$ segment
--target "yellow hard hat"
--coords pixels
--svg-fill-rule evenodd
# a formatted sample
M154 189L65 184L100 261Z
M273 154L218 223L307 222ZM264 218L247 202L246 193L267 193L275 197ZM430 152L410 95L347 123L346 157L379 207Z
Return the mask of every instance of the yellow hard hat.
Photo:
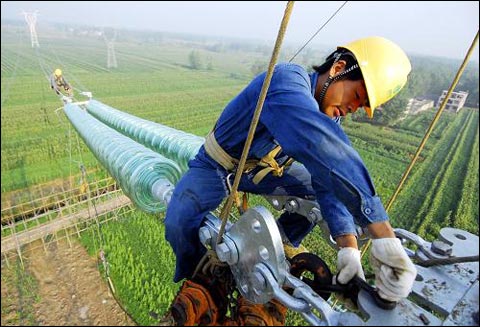
M372 119L375 108L383 104L394 97L403 88L407 81L407 77L411 70L411 64L405 52L397 45L391 41L382 37L374 36L357 40L343 46L337 47L346 49L353 53L355 56L363 76L365 83L369 101L369 106L365 108L368 116Z
M62 75L62 73L61 69L55 69L54 73L56 77L57 76L58 77Z

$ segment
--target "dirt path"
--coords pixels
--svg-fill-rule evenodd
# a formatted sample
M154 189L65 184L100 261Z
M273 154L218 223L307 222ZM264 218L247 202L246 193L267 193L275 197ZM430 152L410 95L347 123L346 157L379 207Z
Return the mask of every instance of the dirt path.
M4 279L4 268L2 263L2 326L6 324L16 325L29 324L37 325L92 326L115 326L136 325L119 306L110 293L108 287L99 274L96 261L86 251L78 241L72 239L72 248L64 241L50 243L46 254L39 242L28 245L25 251L25 272L21 272L22 278L16 278L16 282L12 283L12 279L8 280ZM29 277L32 281L29 289L22 285L29 279L24 277ZM4 297L8 297L8 307L4 307ZM13 275L19 275L18 270ZM15 320L15 315L20 318Z

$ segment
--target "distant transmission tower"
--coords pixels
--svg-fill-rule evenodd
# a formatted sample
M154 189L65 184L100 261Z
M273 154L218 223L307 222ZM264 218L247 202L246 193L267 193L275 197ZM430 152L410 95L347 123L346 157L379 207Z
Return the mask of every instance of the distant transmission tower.
M108 53L107 58L107 68L117 68L117 63L115 53L114 44L116 37L116 31L115 29L113 38L110 40L107 39L105 32L103 34L104 39L107 45L107 49Z
M38 37L37 36L36 29L37 11L33 12L35 13L31 13L23 12L26 21L29 27L30 31L32 48L39 47Z

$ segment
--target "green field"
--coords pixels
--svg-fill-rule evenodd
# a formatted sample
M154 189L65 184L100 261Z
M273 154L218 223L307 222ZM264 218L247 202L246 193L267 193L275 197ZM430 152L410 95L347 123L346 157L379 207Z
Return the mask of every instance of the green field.
M269 52L232 50L211 51L200 42L164 39L158 42L140 41L120 37L115 45L118 69L106 69L107 49L102 39L66 35L66 31L47 34L39 40L41 47L36 51L32 49L24 30L2 27L1 54L1 161L2 208L14 198L18 200L35 196L30 189L39 184L52 183L71 178L79 182L80 165L86 166L90 179L101 179L106 173L71 126L61 110L62 104L49 87L46 75L59 66L75 90L77 100L85 100L78 91L91 91L95 99L130 114L204 137L212 127L224 106L247 84L253 75L251 67L259 61L268 62ZM410 230L429 240L435 238L440 228L448 226L462 228L478 235L479 199L478 155L479 146L478 109L464 108L457 114L443 113L416 165L389 212L393 226ZM140 324L154 324L148 310L163 314L179 286L172 283L174 256L164 237L164 228L157 216L134 211L102 226L101 230L83 235L83 240L94 256L102 246L108 257L111 276L123 304ZM355 122L348 118L344 123L344 128L370 171L379 194L386 205L416 150L434 114L433 109L416 116L412 116L390 127ZM318 253L334 268L335 255L316 230L303 242L312 251ZM189 68L189 55L193 49L197 51L203 65L201 69ZM289 317L291 323L302 324L301 320L293 314ZM266 204L266 200L254 197L251 204Z
M202 136L208 132L223 107L246 83L249 70L235 69L234 73L226 72L230 62L237 63L242 60L246 61L245 67L249 67L248 61L254 61L256 56L247 54L243 56L235 53L215 62L218 69L197 71L186 68L190 49L184 46L141 46L137 49L131 44L116 44L118 70L106 70L106 50L101 42L85 47L72 42L47 39L37 54L27 43L11 45L2 43L2 193L48 181L69 176L72 170L79 170L76 161L81 161L89 168L96 166L93 157L83 145L79 146L64 115L56 110L63 105L50 90L45 74L60 66L66 77L76 90L91 91L95 99L143 118ZM41 67L51 68L44 72ZM79 100L86 99L78 95Z

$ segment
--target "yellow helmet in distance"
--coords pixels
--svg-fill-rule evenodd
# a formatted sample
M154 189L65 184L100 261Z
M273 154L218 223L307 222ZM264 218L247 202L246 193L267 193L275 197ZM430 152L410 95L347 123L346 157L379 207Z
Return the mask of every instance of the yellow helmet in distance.
M60 77L62 74L62 70L57 68L54 72L55 76Z
M368 96L369 104L365 109L369 118L372 118L375 108L383 104L394 97L405 85L409 74L411 70L411 64L405 52L397 45L391 41L382 37L374 36L357 40L343 46L337 47L346 49L353 53L357 61L363 76Z

